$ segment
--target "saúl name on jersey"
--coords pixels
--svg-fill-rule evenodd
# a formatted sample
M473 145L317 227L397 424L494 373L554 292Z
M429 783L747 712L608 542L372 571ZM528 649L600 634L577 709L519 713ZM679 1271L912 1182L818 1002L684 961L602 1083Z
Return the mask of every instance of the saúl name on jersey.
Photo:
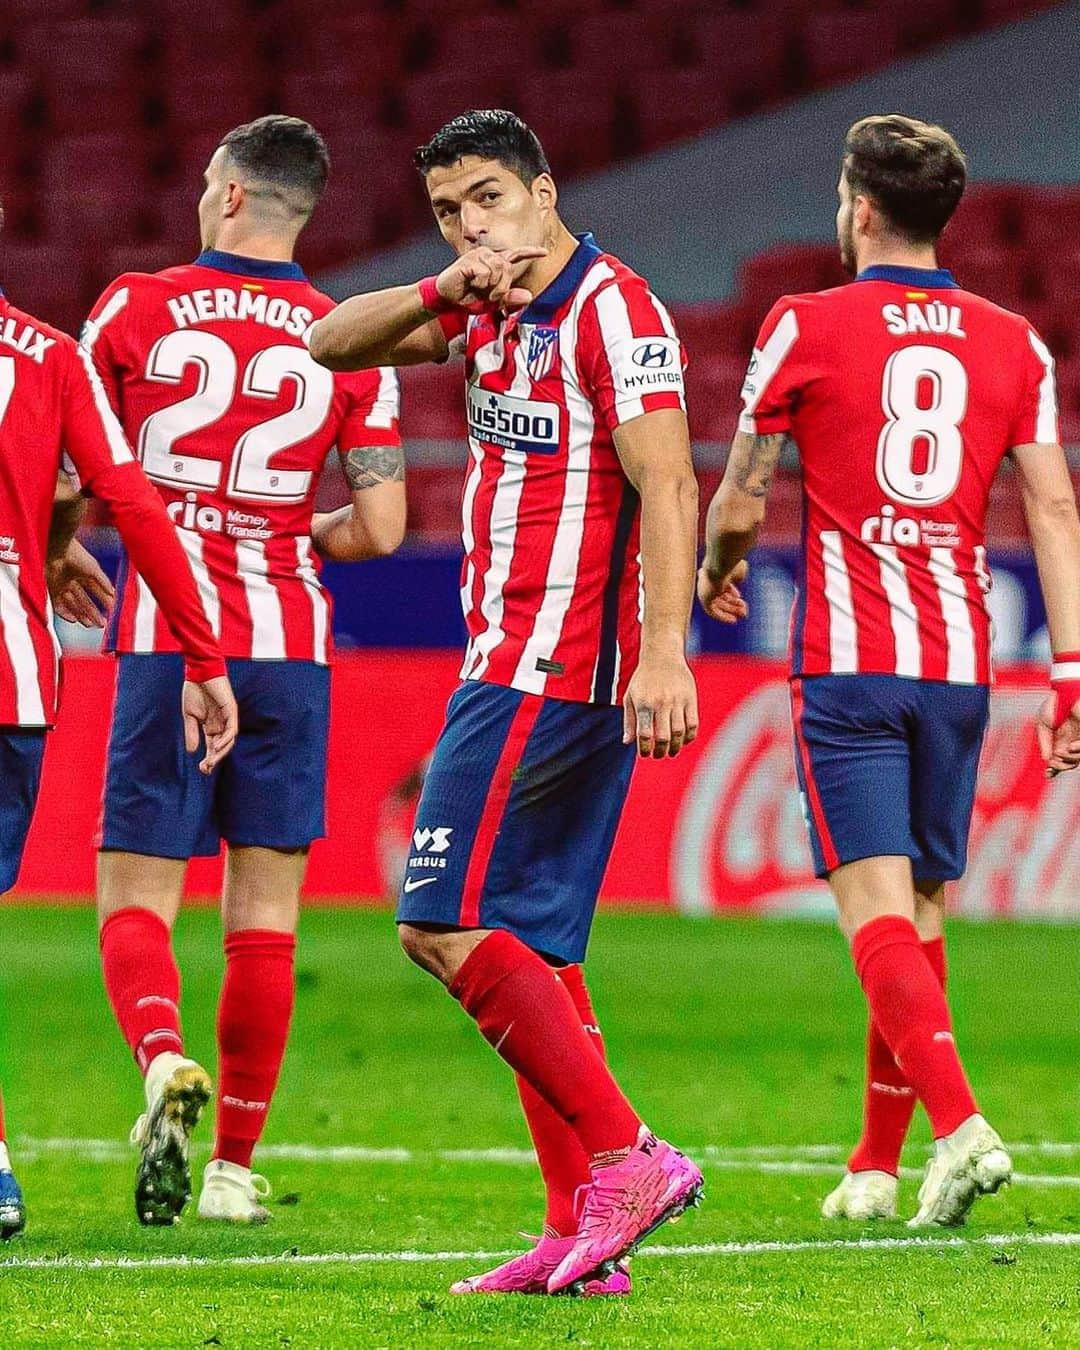
M881 309L889 333L896 336L929 333L963 338L967 336L962 323L961 307L936 301L919 303L909 301L906 305L888 304Z
M269 296L263 291L249 285L234 289L228 287L202 288L170 298L165 302L177 329L195 324L219 321L256 322L305 340L314 322L314 314L308 307L292 304L282 296Z

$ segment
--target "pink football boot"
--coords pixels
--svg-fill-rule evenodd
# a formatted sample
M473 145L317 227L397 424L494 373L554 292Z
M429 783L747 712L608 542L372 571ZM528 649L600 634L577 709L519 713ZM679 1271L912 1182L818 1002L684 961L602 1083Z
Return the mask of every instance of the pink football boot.
M578 1235L547 1283L549 1294L566 1290L582 1294L588 1282L612 1276L619 1261L632 1253L641 1241L667 1221L679 1217L688 1206L699 1204L704 1192L703 1176L695 1164L665 1141L659 1140L643 1126L636 1145L623 1161L593 1170L593 1180L586 1194Z
M498 1293L546 1294L549 1277L574 1248L575 1238L553 1238L545 1236L535 1239L536 1246L487 1272L455 1283L449 1291L454 1294ZM586 1282L582 1292L584 1296L628 1295L631 1291L631 1281L628 1266L621 1262L609 1277Z

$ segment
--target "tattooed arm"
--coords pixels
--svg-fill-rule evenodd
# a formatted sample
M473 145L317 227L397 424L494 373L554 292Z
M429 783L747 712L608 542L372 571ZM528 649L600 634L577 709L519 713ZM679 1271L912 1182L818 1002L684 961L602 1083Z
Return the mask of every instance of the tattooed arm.
M698 575L698 595L703 606L711 616L726 622L733 622L747 613L747 608L737 588L747 573L745 557L754 546L759 528L764 518L766 499L784 439L783 433L751 434L739 431L735 436L723 478L709 506L706 521L706 548L704 561Z
M353 448L340 454L342 468L352 492L352 503L334 512L314 515L312 522L312 541L320 556L335 561L357 561L388 555L396 551L404 536L406 514L404 454L400 445L379 445Z

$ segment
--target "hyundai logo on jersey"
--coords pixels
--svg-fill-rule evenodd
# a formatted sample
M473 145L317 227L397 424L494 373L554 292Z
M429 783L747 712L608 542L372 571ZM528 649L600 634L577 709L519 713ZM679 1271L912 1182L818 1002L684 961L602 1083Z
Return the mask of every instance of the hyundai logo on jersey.
M664 368L673 363L673 353L669 345L656 342L643 343L636 348L632 354L633 363L644 368Z
M541 380L550 373L554 366L558 355L558 328L537 326L530 333L526 364L529 375L535 381Z

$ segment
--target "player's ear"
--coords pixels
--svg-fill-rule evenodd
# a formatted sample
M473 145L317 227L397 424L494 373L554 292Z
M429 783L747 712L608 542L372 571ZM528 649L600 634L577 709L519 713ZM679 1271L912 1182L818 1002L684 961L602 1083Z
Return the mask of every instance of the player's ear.
M535 203L542 209L552 211L557 207L558 192L554 181L550 174L542 173L533 180L531 190Z
M856 233L866 234L869 230L875 209L874 205L870 198L862 194L857 194L853 201L853 223Z
M232 218L238 215L244 204L245 196L245 190L242 184L234 180L228 180L222 201L222 214L224 218Z

